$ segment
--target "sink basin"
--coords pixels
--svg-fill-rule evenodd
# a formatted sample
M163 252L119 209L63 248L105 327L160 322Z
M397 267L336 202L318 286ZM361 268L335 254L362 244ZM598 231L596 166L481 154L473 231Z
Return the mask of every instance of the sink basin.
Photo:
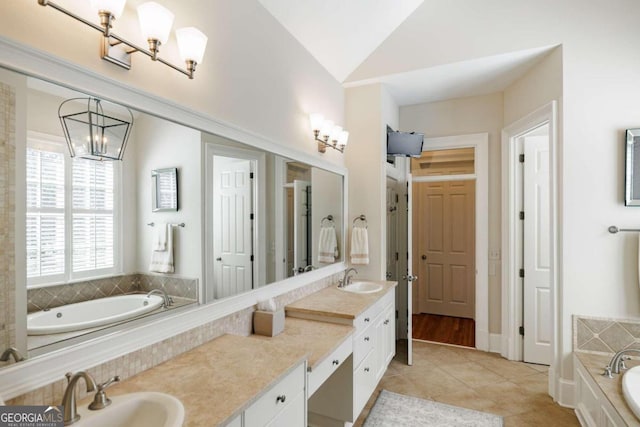
M630 369L623 375L622 382L623 395L629 407L636 416L640 418L640 366L637 366Z
M79 427L179 427L183 424L185 412L182 402L171 395L155 392L140 392L111 397L112 404L103 409L95 411L89 410L86 405L78 408L78 412L81 416L80 420L73 425Z
M380 284L371 282L356 281L345 287L339 287L338 289L348 292L365 294L368 293L374 293L380 291L384 287Z

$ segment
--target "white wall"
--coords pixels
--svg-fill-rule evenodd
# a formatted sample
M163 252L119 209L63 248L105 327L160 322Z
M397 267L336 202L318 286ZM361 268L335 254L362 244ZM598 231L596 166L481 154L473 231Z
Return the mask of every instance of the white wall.
M349 177L348 226L347 262L350 263L350 242L353 219L363 213L367 218L369 239L369 257L370 261L368 265L356 265L360 277L372 279L384 279L385 257L384 237L386 227L382 220L384 209L384 189L386 182L383 153L382 112L382 97L383 87L378 84L346 89L346 125L350 133L349 142L345 150L345 159L347 167L352 172Z
M99 33L48 7L39 6L36 1L8 0L0 2L0 35L46 52L139 90L154 94L204 114L254 132L281 144L342 165L344 157L339 153L318 154L309 128L308 113L320 112L337 123L344 123L344 94L341 85L256 1L212 0L192 0L188 2L169 0L162 2L176 14L174 28L194 25L207 34L209 41L205 56L193 80L139 54L134 56L132 70L126 71L99 58ZM131 0L123 15L114 25L114 32L142 45L147 45L140 35L134 5ZM86 0L58 0L57 3L97 23ZM180 65L173 37L161 50L161 56ZM32 70L36 73L47 74L46 70Z
M135 123L135 147L137 159L135 184L137 184L137 234L129 236L131 240L136 239L138 244L137 267L138 272L147 272L150 260L153 233L157 229L145 225L151 222L158 224L162 222L185 223L185 228L175 227L173 233L175 276L199 279L202 284L202 249L203 243L202 220L202 188L201 165L202 154L201 135L199 131L146 115L138 117ZM175 212L151 212L151 170L156 169L178 167L179 210Z
M501 244L501 202L500 171L501 159L500 150L501 130L503 126L503 93L494 94L400 107L400 129L404 131L413 131L425 133L425 137L435 137L452 136L485 132L489 134L489 250L500 250ZM489 270L495 274L489 276L489 332L494 333L501 333L501 287L500 264L499 260L491 260L495 265Z

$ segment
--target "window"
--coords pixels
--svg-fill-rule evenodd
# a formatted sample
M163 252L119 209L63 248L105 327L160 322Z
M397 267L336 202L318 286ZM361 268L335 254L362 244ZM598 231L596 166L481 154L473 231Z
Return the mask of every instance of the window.
M54 137L30 134L26 157L26 197L27 205L26 224L27 280L29 286L42 286L61 283L76 279L102 276L115 273L118 267L116 238L118 225L115 206L117 167L116 162L103 162L69 158L64 141Z

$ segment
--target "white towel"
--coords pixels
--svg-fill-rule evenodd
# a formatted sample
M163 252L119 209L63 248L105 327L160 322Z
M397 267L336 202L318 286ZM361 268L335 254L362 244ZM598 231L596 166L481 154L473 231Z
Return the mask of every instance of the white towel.
M173 246L173 227L169 223L164 226L166 234L166 250L156 250L156 242L154 242L149 269L150 271L164 273L174 273Z
M351 256L351 264L368 265L369 263L368 231L366 227L353 227L352 229L350 254Z
M319 238L318 253L318 262L323 263L334 263L339 254L337 244L337 239L335 229L336 228L328 226L326 227L321 227L320 232Z
M167 251L167 236L170 230L168 230L166 223L159 223L157 228L155 230L153 238L153 245L152 247L153 251Z

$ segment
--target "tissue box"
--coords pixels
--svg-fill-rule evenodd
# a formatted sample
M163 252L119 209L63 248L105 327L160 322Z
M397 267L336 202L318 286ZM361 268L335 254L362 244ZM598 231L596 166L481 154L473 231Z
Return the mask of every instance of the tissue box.
M258 310L254 312L253 317L254 334L273 337L279 334L284 330L285 320L285 312L283 308L274 312L270 312Z

